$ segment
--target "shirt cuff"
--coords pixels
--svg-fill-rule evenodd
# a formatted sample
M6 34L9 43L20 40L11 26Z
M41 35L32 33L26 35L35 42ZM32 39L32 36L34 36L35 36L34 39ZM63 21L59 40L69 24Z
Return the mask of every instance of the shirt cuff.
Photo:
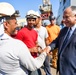
M51 50L51 47L50 46L46 46L50 49L48 50Z

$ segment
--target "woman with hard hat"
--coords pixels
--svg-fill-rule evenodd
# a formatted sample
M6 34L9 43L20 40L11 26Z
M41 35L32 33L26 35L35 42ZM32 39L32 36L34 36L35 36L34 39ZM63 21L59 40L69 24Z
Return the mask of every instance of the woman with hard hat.
M14 15L15 11L12 5L8 3L4 2L0 2L0 75L28 75L27 70L28 69L32 71L36 70L36 69L41 67L46 57L47 53L49 53L49 49L46 50L46 48L43 52L42 54L41 52L41 55L35 59L32 57L26 45L22 42L16 39L14 39L9 36L5 33L4 34L4 29L3 24L4 26L4 22L6 19L6 17L10 17L10 16Z

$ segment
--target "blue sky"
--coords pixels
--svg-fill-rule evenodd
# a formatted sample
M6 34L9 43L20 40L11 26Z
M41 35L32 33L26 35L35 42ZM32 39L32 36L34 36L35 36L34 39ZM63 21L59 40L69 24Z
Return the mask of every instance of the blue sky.
M19 10L21 17L19 18L25 18L26 13L27 11L33 9L31 10L39 11L39 7L42 3L42 0L0 0L0 2L8 2L12 4L16 10ZM59 0L50 0L50 1L52 5L52 10L55 16L57 16L59 5Z

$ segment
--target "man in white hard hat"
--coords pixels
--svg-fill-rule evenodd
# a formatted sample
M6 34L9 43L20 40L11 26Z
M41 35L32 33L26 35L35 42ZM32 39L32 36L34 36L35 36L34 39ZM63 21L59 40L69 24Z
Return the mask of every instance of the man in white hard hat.
M5 20L6 22L6 17L9 17L7 16L11 17L15 12L15 11L12 5L8 3L4 2L1 2L0 5L0 10L1 8L0 13L1 17L0 18L0 75L28 75L27 73L27 69L28 69L32 71L36 70L36 69L41 67L45 59L47 54L49 51L48 49L45 49L43 52L38 58L34 59L31 55L26 45L22 42L16 39L11 38L11 37L4 32L4 26L3 28L4 24Z
M10 16L14 14L15 12L15 10L12 5L5 3L1 2L3 3L0 3L0 17L2 18L0 18L3 22L4 18L3 16L8 15L6 16ZM4 32L3 25L0 25L0 29L1 27L0 31L0 35L2 35ZM6 6L7 4L7 8ZM7 10L7 11L6 12L6 10ZM11 11L10 12L10 10L11 10ZM1 22L0 21L0 23L1 23Z
M4 31L8 34L10 35L12 30L12 32L15 31L17 26L15 26L13 29L12 27L12 25L10 25L12 23L9 24L11 28L12 28L11 30L10 28L10 32L8 28L9 28L8 25L9 21L8 23L9 20L14 20L14 18L16 22L16 17L17 17L21 16L19 15L19 11L18 10L14 11L16 10L12 7L14 6L9 5L11 4L3 3L4 2L0 3L0 9L1 7L0 14L0 18L2 21L1 20L0 24L3 20L4 24L4 28L6 29L3 29L3 25L1 25L1 30L0 28L1 32L0 33L2 33L3 35ZM6 6L7 4L7 8ZM16 24L17 25L17 21ZM6 10L7 10L7 11L6 12ZM10 12L10 10L11 10L11 11ZM8 11L9 11L9 12L8 13ZM7 15L7 16L6 17L6 15ZM13 25L13 26L14 26L14 25Z
M15 38L15 34L16 36L18 29L17 31L18 26L16 18L19 17L19 11L17 14L17 10L12 16L6 16L5 18L6 20L4 22L4 29L5 33L6 33L10 36L14 35Z
M38 36L37 32L34 30L34 25L36 21L37 16L36 15L35 11L33 10L29 10L26 15L27 25L27 26L23 28L17 33L16 38L24 42L27 46L28 47L31 54L34 58L36 58L38 54L38 46L37 42ZM36 69L34 72L32 72L28 71L30 72L29 75L39 75Z

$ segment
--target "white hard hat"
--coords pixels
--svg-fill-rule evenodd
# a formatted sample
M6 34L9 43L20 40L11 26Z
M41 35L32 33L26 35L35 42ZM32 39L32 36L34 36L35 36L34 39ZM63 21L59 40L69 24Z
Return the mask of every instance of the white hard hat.
M39 17L40 17L40 15L38 11L36 11L36 16Z
M0 2L0 15L4 14L5 15L10 16L14 14L15 12L15 11L14 7L10 4L6 2Z
M26 15L30 15L31 14L35 15L36 14L34 10L29 10Z
M29 10L26 15L26 18L37 18L36 12L33 10Z

